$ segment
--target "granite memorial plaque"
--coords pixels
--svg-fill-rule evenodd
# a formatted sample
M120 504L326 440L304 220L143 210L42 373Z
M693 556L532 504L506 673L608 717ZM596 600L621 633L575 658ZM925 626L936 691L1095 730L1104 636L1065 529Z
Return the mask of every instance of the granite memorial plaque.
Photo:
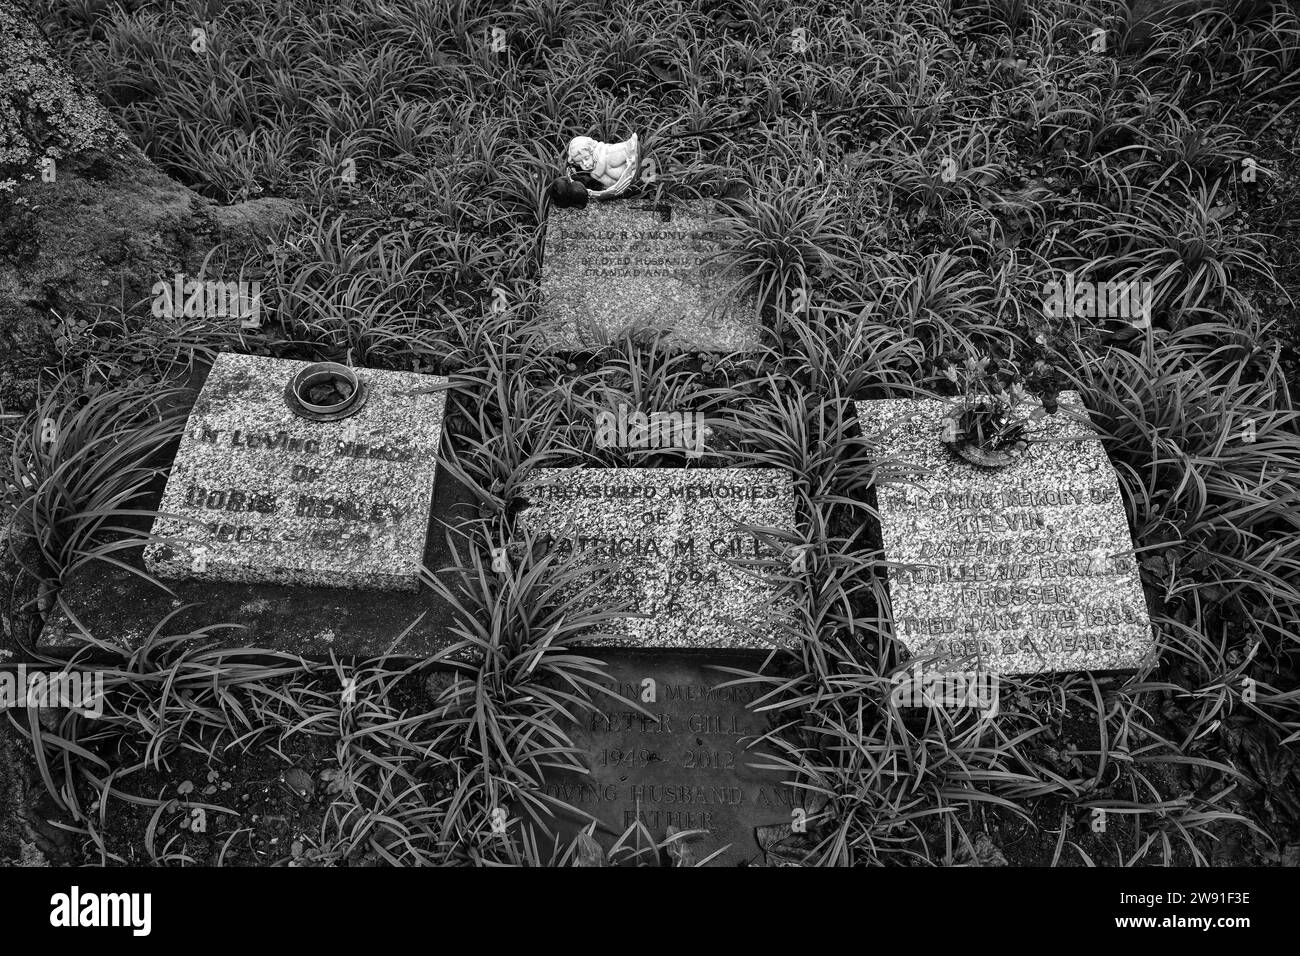
M909 480L877 484L877 498L895 634L912 654L1004 674L1136 668L1153 648L1153 635L1116 474L1076 392L1064 392L1057 413L1030 424L1031 445L1022 460L1000 469L977 468L954 455L938 440L949 404L938 400L882 400L855 403L865 438L876 441L880 459L896 459L910 475Z
M218 356L190 414L153 527L156 540L144 548L145 566L158 577L399 590L416 589L426 543L445 399L442 377L356 368L367 397L356 413L336 421L311 421L292 410L286 400L286 383L309 363L226 353Z
M732 352L752 350L759 344L759 320L753 299L741 299L734 293L735 279L708 257L719 248L711 226L711 203L702 201L675 204L668 219L655 209L631 200L607 203L593 203L582 209L556 207L548 214L541 285L541 327L547 344L558 351L596 348L629 333L645 330L664 331L664 345L679 350Z
M794 531L793 481L785 470L728 468L585 468L536 470L521 491L527 502L518 519L525 530L550 537L550 547L562 558L572 557L582 563L614 563L613 572L594 593L600 608L629 605L645 617L627 618L609 627L617 635L602 641L621 646L691 648L771 648L786 643L779 619L791 607L780 586L763 573L774 562L789 562L778 534Z
M629 827L639 822L657 840L664 840L668 829L708 831L687 840L695 862L721 850L713 865L740 865L762 858L756 828L790 824L800 796L770 758L775 748L758 740L769 729L766 715L752 706L761 691L754 685L723 686L736 677L671 652L610 651L602 654L612 681L604 685L626 700L635 701L649 716L605 695L594 695L599 710L566 727L588 774L554 770L544 779L544 793L572 807L575 812L560 811L547 826L567 840L594 819L597 839L608 849Z

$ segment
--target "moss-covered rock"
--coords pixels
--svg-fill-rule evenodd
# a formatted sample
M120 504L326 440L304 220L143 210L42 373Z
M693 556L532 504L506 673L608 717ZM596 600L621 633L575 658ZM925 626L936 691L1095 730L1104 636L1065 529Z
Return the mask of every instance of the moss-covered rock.
M46 40L22 4L10 0L0 0L0 192L11 191L21 182L40 177L42 159L49 158L57 162L71 155L124 148L127 144L126 137L101 104L75 81L55 58Z
M167 177L128 139L109 114L55 58L48 43L21 3L0 0L0 407L13 412L31 407L40 370L58 361L51 333L59 322L94 321L121 315L146 299L154 282L179 272L194 274L214 245L226 244L228 261L239 261L272 234L297 208L290 202L268 198L223 208ZM52 173L42 175L41 160L53 159Z
M215 222L195 195L167 178L141 157L125 152L90 156L82 153L65 159L55 182L23 182L10 195L0 197L0 230L6 238L0 244L0 313L5 319L0 337L0 349L8 346L11 359L0 374L0 400L9 408L30 406L37 370L57 360L49 332L57 317L72 320L122 308L145 297L156 276L181 270L194 241L210 243ZM87 174L87 162L94 164L94 178Z

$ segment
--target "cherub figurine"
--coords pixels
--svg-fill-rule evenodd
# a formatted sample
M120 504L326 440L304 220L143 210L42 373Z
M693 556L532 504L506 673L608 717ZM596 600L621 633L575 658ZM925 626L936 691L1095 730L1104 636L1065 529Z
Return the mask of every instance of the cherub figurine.
M567 164L572 174L584 174L597 184L606 187L602 189L589 190L589 195L598 199L612 198L624 192L635 180L638 172L639 152L638 136L634 134L622 143L606 144L584 136L573 137L568 147Z

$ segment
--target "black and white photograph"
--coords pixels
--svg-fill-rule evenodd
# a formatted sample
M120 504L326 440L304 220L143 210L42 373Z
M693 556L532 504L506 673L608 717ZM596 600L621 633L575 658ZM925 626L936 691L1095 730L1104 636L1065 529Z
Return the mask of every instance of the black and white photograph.
M911 923L933 907L1014 907L1059 937L1063 912L1097 940L1205 937L1220 947L1284 918L1280 877L1300 854L1300 6L1298 0L0 0L0 879L16 925L90 941L193 938L186 899L201 891L233 942L262 901L316 912L323 898L419 907L438 887L462 894L566 894L664 893L705 912L714 893L844 892L828 913L870 905ZM538 882L535 868L621 870ZM831 870L747 876L735 869ZM262 937L293 946L287 925Z

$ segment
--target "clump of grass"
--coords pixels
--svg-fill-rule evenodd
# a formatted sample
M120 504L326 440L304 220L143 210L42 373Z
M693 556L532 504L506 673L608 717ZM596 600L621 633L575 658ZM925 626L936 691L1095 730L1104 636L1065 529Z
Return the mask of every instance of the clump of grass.
M65 377L46 391L10 446L3 511L13 514L18 535L32 538L44 567L30 570L57 586L88 561L101 560L129 568L113 554L140 544L141 535L128 521L152 516L145 504L155 482L167 473L166 453L180 439L193 393L181 387L163 388L147 385L117 387L93 385L83 392L79 376Z

